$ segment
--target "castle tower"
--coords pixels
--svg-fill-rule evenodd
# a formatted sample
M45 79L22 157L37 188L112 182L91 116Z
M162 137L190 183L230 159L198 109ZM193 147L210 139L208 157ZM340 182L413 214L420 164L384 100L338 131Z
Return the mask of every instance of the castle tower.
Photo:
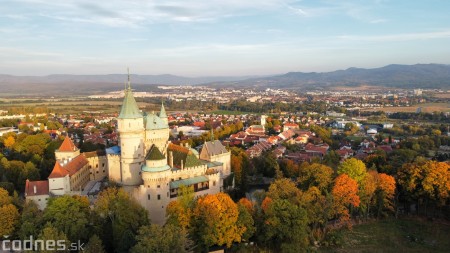
M66 163L79 155L80 155L80 151L74 144L71 139L67 136L66 136L63 142L59 148L60 149L55 150L55 156L56 160L60 163Z
M118 120L119 141L121 150L120 166L119 171L112 172L110 177L118 182L118 183L129 186L136 186L142 184L142 179L140 175L140 168L144 161L144 136L145 132L144 127L144 121L143 116L138 107L132 93L130 80L130 76L128 73L128 84L125 90L125 94Z
M142 168L142 172L143 184L140 188L140 203L146 208L153 223L164 225L166 213L165 212L167 206L170 202L170 179L172 175L170 166L169 166L166 158L160 151L156 145L153 145L146 156L145 164Z
M261 123L260 123L263 127L265 130L266 120L266 115L261 115Z

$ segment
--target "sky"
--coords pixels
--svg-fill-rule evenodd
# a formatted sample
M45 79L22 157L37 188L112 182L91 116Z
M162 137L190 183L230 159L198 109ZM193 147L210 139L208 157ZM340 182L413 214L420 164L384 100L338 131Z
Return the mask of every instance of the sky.
M187 76L236 76L280 74L292 71L311 72L324 72L352 67L373 68L391 64L442 63L450 65L450 0L305 0L301 1L279 0L54 0L2 0L0 7L0 74L25 75L70 74L98 74L125 73L128 66L133 74L171 74Z

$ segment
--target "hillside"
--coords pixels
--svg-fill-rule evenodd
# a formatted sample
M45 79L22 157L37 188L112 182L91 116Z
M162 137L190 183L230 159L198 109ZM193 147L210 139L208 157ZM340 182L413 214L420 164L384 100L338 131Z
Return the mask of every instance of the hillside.
M292 72L281 75L263 78L256 78L226 84L236 86L249 86L263 88L271 87L272 88L286 88L290 89L330 87L339 86L355 86L364 85L390 87L405 88L450 88L450 65L434 64L418 64L414 65L389 65L384 67L371 69L353 68L322 73L314 72L307 73L301 72ZM213 85L223 85L223 83L216 83Z

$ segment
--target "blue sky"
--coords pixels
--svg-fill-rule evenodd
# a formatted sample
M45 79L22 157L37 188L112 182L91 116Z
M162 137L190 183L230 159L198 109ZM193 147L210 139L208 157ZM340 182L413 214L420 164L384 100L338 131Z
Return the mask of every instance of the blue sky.
M112 0L3 0L0 6L0 73L20 75L75 74L94 74L125 73L128 65L135 74L172 74L189 76L236 75L263 75L283 73L290 71L318 72L357 67L373 68L391 64L439 63L450 64L450 0L318 0L314 1L264 0L172 0L158 1L130 0L126 1Z

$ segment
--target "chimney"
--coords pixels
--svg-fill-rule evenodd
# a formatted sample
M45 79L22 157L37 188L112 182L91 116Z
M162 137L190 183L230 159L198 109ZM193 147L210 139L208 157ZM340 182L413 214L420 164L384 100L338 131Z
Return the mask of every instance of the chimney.
M33 188L34 188L34 194L38 193L37 192L37 188L35 184Z

